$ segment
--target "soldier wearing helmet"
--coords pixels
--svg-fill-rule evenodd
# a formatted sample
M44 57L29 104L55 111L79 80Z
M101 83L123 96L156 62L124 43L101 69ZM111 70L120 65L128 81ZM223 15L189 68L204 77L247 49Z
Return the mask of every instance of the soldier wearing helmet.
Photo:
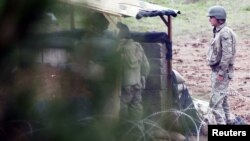
M221 6L213 6L209 8L208 13L209 21L213 27L213 38L208 50L207 55L207 60L208 64L211 68L212 72L211 77L211 84L212 88L211 93L210 106L213 110L213 113L218 124L230 124L231 120L229 106L227 98L227 94L229 83L233 76L233 69L236 51L236 36L232 29L226 25L227 14L225 9Z

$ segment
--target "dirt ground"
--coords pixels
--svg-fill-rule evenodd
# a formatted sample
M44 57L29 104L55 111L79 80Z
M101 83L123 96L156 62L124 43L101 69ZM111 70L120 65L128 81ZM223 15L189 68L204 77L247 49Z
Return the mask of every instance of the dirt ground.
M210 93L211 88L210 83L210 76L211 70L206 64L206 52L208 48L210 38L206 35L202 35L197 38L186 40L181 42L173 43L173 68L180 72L186 80L186 84L192 96L201 99L208 101ZM249 47L250 49L250 41L245 39L239 39L237 46L237 54L235 66L235 72L233 81L231 81L229 92L229 98L231 109L233 114L243 117L250 124L250 110L249 112L250 106L249 104L250 100L250 66L249 62L250 58L249 54L250 52Z

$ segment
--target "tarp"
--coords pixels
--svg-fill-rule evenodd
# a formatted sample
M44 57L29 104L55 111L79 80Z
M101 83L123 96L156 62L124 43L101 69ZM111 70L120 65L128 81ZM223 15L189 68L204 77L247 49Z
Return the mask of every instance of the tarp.
M110 14L117 16L130 17L136 17L139 12L142 11L172 11L171 13L175 15L180 14L180 11L174 9L168 8L158 5L154 4L139 0L58 0L72 5L85 7L102 12Z

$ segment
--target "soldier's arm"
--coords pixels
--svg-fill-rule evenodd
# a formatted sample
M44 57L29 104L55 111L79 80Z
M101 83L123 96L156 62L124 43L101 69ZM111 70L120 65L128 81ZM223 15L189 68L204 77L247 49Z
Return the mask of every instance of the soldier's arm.
M148 76L150 70L150 66L147 58L144 53L143 57L142 68L142 75L146 77Z
M226 74L229 68L230 59L233 57L233 45L232 38L229 32L230 31L223 31L225 32L221 33L221 37L220 37L222 48L222 56L219 66L220 70L219 71L219 75L224 76L225 72Z
M149 73L150 69L150 66L148 60L142 47L138 42L137 47L138 45L142 53L141 69L141 72L142 76L147 77Z

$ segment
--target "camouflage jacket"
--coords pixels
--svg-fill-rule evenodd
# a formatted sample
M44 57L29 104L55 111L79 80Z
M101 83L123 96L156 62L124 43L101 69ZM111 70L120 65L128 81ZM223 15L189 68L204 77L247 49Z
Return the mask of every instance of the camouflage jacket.
M122 39L120 42L119 47L118 49L121 54L122 66L122 86L129 86L138 84L141 86L142 86L141 79L143 77L147 77L147 74L148 76L150 70L149 63L142 47L140 44L141 43L136 42L131 39Z
M214 33L215 35L211 43L207 53L207 57L208 65L212 67L214 70L218 71L218 74L222 76L226 73L230 71L231 68L229 67L233 66L235 58L236 48L236 36L234 32L230 28L225 25L227 24L222 24L214 29Z

